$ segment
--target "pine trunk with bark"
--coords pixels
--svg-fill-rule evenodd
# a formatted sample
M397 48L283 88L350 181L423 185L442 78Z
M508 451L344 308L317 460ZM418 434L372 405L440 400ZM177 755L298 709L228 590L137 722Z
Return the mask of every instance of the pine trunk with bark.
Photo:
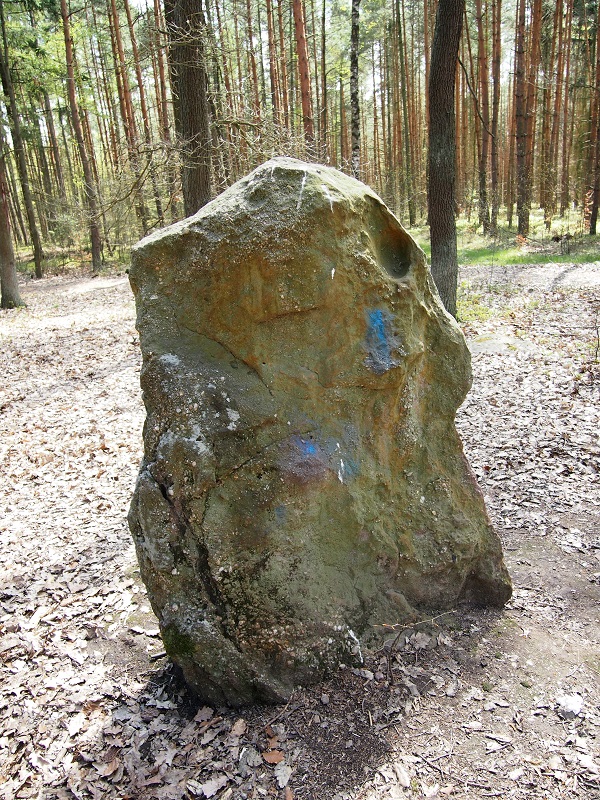
M600 200L600 3L598 6L596 25L596 57L595 80L595 101L596 108L595 121L595 129L593 133L594 148L591 172L592 186L592 198L590 216L590 227L589 231L590 235L596 235L597 224Z
M67 88L72 125L76 140L84 177L84 189L89 219L92 260L92 270L97 273L102 267L102 244L99 226L99 210L97 197L90 158L87 149L76 97L74 59L73 44L70 26L70 15L67 7L66 0L62 0L60 5L65 45L67 76Z
M124 4L132 48L136 78L138 86L140 108L145 139L147 164L149 170L158 225L164 224L163 210L152 153L152 135L141 66L138 46L130 6L128 0L124 0Z
M499 122L500 100L501 64L501 0L492 0L492 108L491 131L491 209L490 232L495 237L498 232L498 217L500 201L499 180Z
M307 49L304 7L302 0L293 0L292 6L293 10L294 28L298 60L299 84L301 99L302 116L305 141L309 150L314 146L314 124L312 108L310 68Z
M4 144L0 139L0 306L5 309L13 308L25 305L20 295L16 266L16 262L11 231L10 215L9 192L6 174Z
M398 40L398 48L400 91L402 108L404 159L404 192L408 211L409 225L412 227L416 225L416 212L413 181L413 157L411 147L414 137L411 132L409 118L408 66L406 55L406 32L399 0L396 0L396 9Z
M352 173L355 178L360 179L360 168L361 142L360 119L359 78L358 56L359 44L359 22L360 0L352 0L351 11L350 63L350 97L351 119L351 163Z
M429 78L429 142L428 165L428 204L431 245L431 268L433 277L445 307L452 315L456 316L456 302L458 267L455 210L456 154L454 105L456 69L465 4L465 0L439 0L434 31Z
M36 278L40 279L43 275L43 252L40 234L36 218L27 167L25 150L18 107L8 59L9 52L6 31L3 2L0 0L0 22L2 38L0 49L0 78L4 93L8 99L7 110L9 118L12 139L28 225L32 243Z
M481 0L475 0L475 6L477 21L478 48L479 88L479 101L481 117L481 144L479 158L479 222L482 226L484 233L489 233L490 227L490 217L487 184L489 149L490 144L489 93L487 47L484 25L484 14Z
M527 236L529 232L529 177L527 167L527 105L525 63L525 35L526 5L525 0L518 0L516 36L515 77L515 107L516 129L516 190L517 212L517 230L519 235Z
M208 85L205 61L205 21L203 13L196 0L165 0L165 15L170 43L169 58L170 62L175 124L180 143L182 166L181 173L185 216L194 214L211 199L211 152L212 148L208 96Z

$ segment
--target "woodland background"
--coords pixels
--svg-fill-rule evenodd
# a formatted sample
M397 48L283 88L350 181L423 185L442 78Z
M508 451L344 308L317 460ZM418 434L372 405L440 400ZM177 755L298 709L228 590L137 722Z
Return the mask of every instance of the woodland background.
M375 188L408 228L424 223L427 215L427 177L428 79L437 0L372 0L362 5L335 0L164 0L47 0L0 0L0 70L4 95L0 101L0 182L5 210L18 253L33 253L35 275L66 261L72 253L90 252L95 270L105 261L126 260L129 246L142 235L188 214L270 156L284 154L324 162L353 173ZM595 0L467 0L456 79L457 211L490 236L514 225L520 237L530 236L531 214L553 235L595 233L600 179L600 4Z
M125 516L139 462L144 412L139 391L140 356L133 299L124 272L132 243L149 230L177 220L272 155L285 154L330 163L371 183L425 248L427 208L428 77L436 3L388 0L349 5L333 0L213 0L170 3L118 0L0 0L0 263L14 243L20 272L46 279L20 281L27 307L0 313L0 345L4 377L0 391L0 739L0 797L90 800L276 797L286 800L406 800L499 797L515 800L600 800L600 512L600 449L598 441L600 294L596 221L600 180L600 3L595 0L467 0L457 71L456 108L458 242L461 260L459 316L473 354L474 388L456 420L514 579L514 597L503 612L468 610L398 632L362 669L339 671L325 684L296 693L285 708L232 711L197 707L166 658L139 574ZM88 275L109 263L112 277Z

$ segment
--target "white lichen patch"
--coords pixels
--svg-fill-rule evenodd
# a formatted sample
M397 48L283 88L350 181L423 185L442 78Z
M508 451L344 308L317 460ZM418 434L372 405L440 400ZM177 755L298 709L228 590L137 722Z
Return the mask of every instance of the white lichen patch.
M229 408L226 410L227 414L230 421L229 425L227 426L228 430L236 430L240 416L239 412L238 412L233 409Z
M166 364L173 366L178 366L180 363L180 358L176 355L172 353L165 353L160 356L159 360Z

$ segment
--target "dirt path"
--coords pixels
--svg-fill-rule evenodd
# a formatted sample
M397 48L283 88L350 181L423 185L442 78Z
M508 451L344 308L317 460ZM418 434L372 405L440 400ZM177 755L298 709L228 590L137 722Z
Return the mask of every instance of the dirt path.
M572 288L590 288L600 286L600 259L596 262L579 264L554 264L502 266L498 265L463 267L461 271L461 278L483 287L523 287L529 290L536 290L547 291Z
M504 612L460 611L402 633L394 647L373 655L360 671L342 670L328 684L295 694L286 708L237 711L196 707L166 661L139 579L125 518L140 455L143 412L138 389L139 360L133 303L124 277L87 280L50 279L24 287L28 309L0 314L0 337L4 376L0 401L0 798L75 798L257 798L367 800L378 798L600 798L600 445L598 439L599 367L585 367L594 348L597 267L567 269L528 268L490 278L488 269L465 271L464 278L487 289L484 302L502 311L499 316L466 327L474 352L475 385L458 419L467 452L482 485L492 518L502 537L516 592Z

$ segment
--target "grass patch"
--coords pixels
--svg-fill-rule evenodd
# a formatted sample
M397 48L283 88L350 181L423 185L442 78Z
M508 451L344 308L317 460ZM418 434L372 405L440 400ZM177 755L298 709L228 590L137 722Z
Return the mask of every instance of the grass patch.
M46 245L44 249L44 258L42 264L44 277L65 276L74 278L92 274L91 254L88 249L68 248L63 248ZM97 275L111 275L122 272L130 266L130 248L123 246L115 247L109 252L105 251L105 261ZM33 279L35 275L35 267L32 253L30 249L21 246L16 253L16 260L17 272L26 279Z
M550 232L545 229L541 212L531 211L531 235L525 239L518 238L514 228L509 229L506 225L499 227L498 235L494 238L483 234L474 217L470 220L464 217L457 219L457 237L458 259L460 265L504 266L543 264L555 263L562 264L580 264L600 262L600 236L591 236L583 233L578 222L556 219ZM412 228L411 233L430 260L431 251L428 225ZM554 241L553 237L565 235L569 234L572 238Z
M458 286L457 301L457 319L461 322L466 323L479 322L487 320L494 316L498 311L486 304L486 296L481 292L472 290L469 284L463 282Z

